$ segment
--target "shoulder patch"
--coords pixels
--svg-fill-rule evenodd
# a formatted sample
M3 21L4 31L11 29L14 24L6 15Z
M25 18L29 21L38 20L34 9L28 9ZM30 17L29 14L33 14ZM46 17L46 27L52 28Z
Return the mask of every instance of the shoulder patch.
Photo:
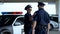
M36 12L33 14L34 17L37 13Z

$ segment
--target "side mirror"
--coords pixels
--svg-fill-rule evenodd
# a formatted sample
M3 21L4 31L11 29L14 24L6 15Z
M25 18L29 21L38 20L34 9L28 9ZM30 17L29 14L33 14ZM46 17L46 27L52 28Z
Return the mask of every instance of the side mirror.
M14 25L14 26L18 26L22 24L18 22L17 21Z

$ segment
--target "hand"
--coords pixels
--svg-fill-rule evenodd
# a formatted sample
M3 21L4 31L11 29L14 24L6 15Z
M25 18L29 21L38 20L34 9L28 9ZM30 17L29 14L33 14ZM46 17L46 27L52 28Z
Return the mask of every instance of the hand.
M32 30L32 34L35 34L35 30Z
M49 34L49 30L48 29L47 34Z

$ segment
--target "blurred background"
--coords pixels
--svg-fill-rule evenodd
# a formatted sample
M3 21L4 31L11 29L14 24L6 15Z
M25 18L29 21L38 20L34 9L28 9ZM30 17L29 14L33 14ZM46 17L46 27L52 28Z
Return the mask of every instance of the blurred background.
M0 22L1 23L0 26L1 28L0 29L1 32L0 33L4 34L5 33L7 32L8 34L24 34L24 28L23 27L24 27L24 24L23 21L24 21L24 16L26 14L26 10L24 10L25 6L27 6L28 4L32 6L32 11L31 14L33 15L35 11L37 11L38 10L37 5L39 4L37 2L30 2L28 0L25 0L29 2L19 2L19 0L17 0L18 2L16 2L16 0L15 0L15 2L13 0L8 0L8 1L6 0L5 2L2 1L2 2L0 2ZM60 33L60 10L59 10L60 9L60 0L47 0L45 1L45 0L35 0L35 1L41 1L41 2L44 2L46 4L44 8L46 10L46 12L48 12L50 16L50 26L52 27L50 28L50 34L59 34ZM4 28L4 29L3 29ZM8 31L8 32L7 31Z

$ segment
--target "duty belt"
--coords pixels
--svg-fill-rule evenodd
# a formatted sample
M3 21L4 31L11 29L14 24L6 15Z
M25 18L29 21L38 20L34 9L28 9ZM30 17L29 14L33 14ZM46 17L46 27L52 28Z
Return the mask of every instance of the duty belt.
M38 28L49 28L46 26L39 25L39 26L36 27Z

